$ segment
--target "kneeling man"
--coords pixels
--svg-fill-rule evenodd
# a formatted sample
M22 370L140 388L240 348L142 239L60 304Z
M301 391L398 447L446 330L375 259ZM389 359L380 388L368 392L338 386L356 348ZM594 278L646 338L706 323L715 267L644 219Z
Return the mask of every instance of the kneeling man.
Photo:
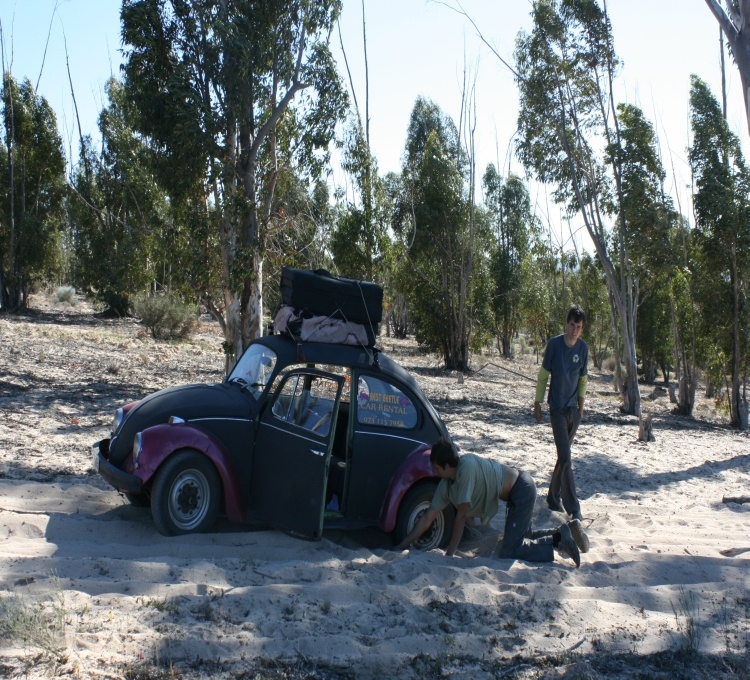
M588 551L589 543L581 525L577 520L553 530L532 532L532 518L537 495L535 483L528 473L473 454L459 455L450 441L441 438L432 447L430 460L441 481L436 490L430 507L420 518L411 532L395 549L401 550L406 548L429 528L440 511L450 503L456 507L456 516L446 555L454 556L462 536L467 517L478 517L485 526L499 510L499 499L508 505L500 557L519 559L530 562L550 562L554 560L554 550L573 560L576 566L580 566L580 552Z

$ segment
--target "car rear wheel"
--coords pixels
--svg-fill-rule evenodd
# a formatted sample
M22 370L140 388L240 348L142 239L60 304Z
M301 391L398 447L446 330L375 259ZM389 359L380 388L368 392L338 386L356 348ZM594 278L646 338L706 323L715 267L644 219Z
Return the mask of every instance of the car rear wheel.
M399 508L394 538L396 543L400 543L410 532L414 527L423 513L429 509L438 481L431 480L429 481L421 482L410 489L404 497ZM412 543L413 547L420 550L430 550L436 548L445 548L449 542L455 518L455 508L451 505L447 505L437 516L434 522L417 540Z
M163 535L174 535L205 532L211 528L217 517L220 503L221 487L219 477L211 461L196 451L186 450L174 454L162 465L157 474L152 488L151 503L152 515L157 528Z

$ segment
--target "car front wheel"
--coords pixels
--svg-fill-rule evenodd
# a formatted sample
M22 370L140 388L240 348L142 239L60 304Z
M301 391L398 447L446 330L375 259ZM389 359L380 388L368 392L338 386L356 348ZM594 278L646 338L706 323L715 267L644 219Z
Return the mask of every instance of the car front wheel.
M395 542L399 543L407 536L417 523L424 512L430 508L434 492L438 485L437 481L432 480L418 483L408 491L404 497L399 508L394 538ZM411 544L415 549L424 550L430 550L436 548L444 548L448 545L453 527L455 516L455 510L452 505L448 505L439 513L430 527L416 540Z
M221 492L221 485L217 472L210 460L196 451L187 450L173 454L159 469L154 482L151 495L151 510L156 527L163 535L175 535L208 531L214 523L218 514Z

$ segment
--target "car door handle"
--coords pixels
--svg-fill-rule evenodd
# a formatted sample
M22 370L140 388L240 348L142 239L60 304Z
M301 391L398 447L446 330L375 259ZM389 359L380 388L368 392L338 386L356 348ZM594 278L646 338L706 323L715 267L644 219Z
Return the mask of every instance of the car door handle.
M322 457L325 457L326 453L325 451L316 450L314 449L309 450L315 455Z

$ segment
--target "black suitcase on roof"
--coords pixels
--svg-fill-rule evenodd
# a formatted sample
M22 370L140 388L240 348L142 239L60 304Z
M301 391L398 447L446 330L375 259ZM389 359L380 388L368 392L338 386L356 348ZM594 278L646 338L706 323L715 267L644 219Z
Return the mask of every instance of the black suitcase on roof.
M281 293L282 303L302 310L307 310L315 315L330 316L361 324L371 328L380 323L382 316L383 289L374 283L355 280L335 276L322 269L312 271L283 266L281 281Z

